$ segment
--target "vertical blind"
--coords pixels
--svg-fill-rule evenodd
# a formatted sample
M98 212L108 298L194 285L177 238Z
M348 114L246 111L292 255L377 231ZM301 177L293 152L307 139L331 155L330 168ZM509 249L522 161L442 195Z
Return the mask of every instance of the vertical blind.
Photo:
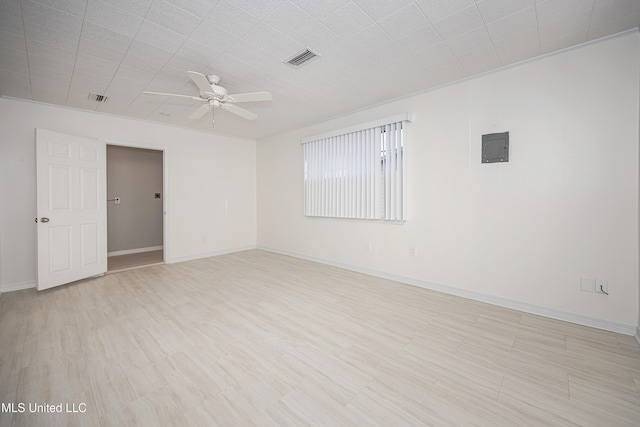
M363 219L406 220L405 179L405 163L403 121L401 120L321 138L303 141L304 163L304 214L310 216Z

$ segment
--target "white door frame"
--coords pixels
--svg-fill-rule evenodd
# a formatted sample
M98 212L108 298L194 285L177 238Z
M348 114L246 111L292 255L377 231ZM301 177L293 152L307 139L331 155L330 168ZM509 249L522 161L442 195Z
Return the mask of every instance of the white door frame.
M170 249L168 245L168 229L167 225L169 216L167 209L169 197L168 186L168 147L156 144L143 142L133 142L100 138L99 140L106 143L107 145L125 147L146 149L164 152L163 153L163 192L162 196L163 218L163 261L166 262L170 257Z

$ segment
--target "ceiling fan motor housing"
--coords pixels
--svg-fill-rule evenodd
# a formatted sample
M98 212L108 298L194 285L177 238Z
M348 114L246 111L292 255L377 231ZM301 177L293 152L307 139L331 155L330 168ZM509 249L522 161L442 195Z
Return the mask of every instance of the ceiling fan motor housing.
M212 92L207 91L203 92L200 94L203 99L214 99L220 101L224 101L224 98L227 96L228 92L225 87L214 85L211 86Z

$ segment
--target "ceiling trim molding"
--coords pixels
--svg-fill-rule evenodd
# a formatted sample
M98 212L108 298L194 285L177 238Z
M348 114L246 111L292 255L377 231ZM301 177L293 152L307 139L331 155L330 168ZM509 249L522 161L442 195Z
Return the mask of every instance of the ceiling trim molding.
M52 104L40 101L12 97L4 95L0 95L0 99L4 99L12 101L35 104L48 107L56 108L78 112L103 116L152 124L162 126L170 127L182 130L206 134L212 136L216 136L247 141L258 141L254 138L241 137L234 135L222 133L214 130L208 131L169 123L159 122L147 119L121 115L98 111L81 109L79 108L55 104Z

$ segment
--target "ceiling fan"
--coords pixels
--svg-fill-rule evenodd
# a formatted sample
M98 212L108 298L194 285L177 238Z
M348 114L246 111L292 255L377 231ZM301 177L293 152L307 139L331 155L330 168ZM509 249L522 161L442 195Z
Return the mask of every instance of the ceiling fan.
M199 96L193 96L178 94L144 91L144 94L178 97L185 98L204 103L190 115L190 119L198 119L216 108L222 108L243 118L249 120L255 120L258 116L254 113L235 105L235 103L266 101L273 100L270 92L256 92L236 94L229 95L227 91L224 87L217 85L220 81L220 77L213 75L206 76L200 73L192 71L186 71L190 78L196 85L199 90Z

